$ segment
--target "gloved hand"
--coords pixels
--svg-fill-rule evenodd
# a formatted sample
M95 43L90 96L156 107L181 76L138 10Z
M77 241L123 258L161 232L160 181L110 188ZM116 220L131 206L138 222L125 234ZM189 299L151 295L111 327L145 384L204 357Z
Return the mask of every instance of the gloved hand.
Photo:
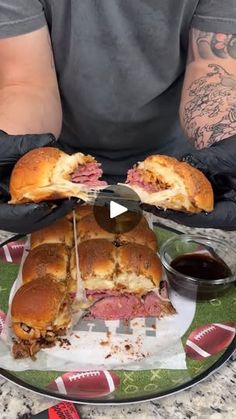
M162 210L147 204L142 204L142 209L152 213L160 217L169 219L181 224L193 227L212 228L217 228L227 230L236 230L236 135L216 143L209 148L200 150L195 150L190 154L183 156L182 160L201 170L209 179L213 187L215 199L215 207L214 211L208 214L203 212L198 214L191 214L170 210Z
M53 202L45 202L37 204L21 204L17 205L7 204L7 201L10 199L8 187L11 172L14 165L19 158L32 149L45 146L54 146L57 142L52 134L22 135L10 135L0 130L0 229L16 233L23 234L29 233L42 228L52 223L65 215L72 210L77 200L73 199L60 200Z

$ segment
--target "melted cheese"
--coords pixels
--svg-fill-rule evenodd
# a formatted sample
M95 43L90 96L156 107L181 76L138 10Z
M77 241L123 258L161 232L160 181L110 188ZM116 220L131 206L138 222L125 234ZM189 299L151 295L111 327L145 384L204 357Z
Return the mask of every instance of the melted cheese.
M148 192L141 188L135 185L130 185L126 184L126 186L134 190L138 194L140 198L142 203L145 203L156 206L159 206L165 209L169 208L176 209L180 209L185 208L187 211L191 207L191 203L188 197L183 189L178 188L174 189L171 188L159 191L160 192Z
M69 324L71 320L71 314L68 305L65 305L62 310L61 309L57 316L53 324L54 327L59 328L67 327Z
M116 289L114 281L110 279L104 279L104 277L93 277L86 280L84 280L84 286L86 289L95 290L102 290L106 289L108 290L112 290Z
M129 273L121 273L115 278L116 289L121 289L128 292L140 294L145 294L149 291L153 289L154 285L152 281L148 278L142 275L137 276L136 274L128 272Z

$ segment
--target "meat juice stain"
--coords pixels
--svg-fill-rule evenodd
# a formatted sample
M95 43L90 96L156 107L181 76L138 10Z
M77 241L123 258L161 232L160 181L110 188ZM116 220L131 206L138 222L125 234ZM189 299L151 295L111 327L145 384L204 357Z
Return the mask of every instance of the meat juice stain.
M170 266L177 271L182 274L193 277L201 279L210 280L214 280L224 278L233 275L230 269L225 262L221 258L217 259L213 257L208 255L198 254L187 254L176 257L171 263Z

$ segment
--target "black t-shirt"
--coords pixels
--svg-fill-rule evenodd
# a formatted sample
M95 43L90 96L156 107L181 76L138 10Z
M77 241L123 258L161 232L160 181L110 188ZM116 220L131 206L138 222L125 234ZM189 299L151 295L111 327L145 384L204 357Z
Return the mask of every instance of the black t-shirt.
M178 156L189 149L190 145L184 138L179 125L178 110L187 52L189 29L193 26L205 31L227 32L232 33L236 31L236 0L228 0L224 2L218 0L56 0L0 0L0 37L12 36L36 30L47 23L51 34L63 110L63 127L59 142L65 150L70 152L79 151L92 154L103 163L105 172L111 174L123 174L134 163L153 153L160 153Z

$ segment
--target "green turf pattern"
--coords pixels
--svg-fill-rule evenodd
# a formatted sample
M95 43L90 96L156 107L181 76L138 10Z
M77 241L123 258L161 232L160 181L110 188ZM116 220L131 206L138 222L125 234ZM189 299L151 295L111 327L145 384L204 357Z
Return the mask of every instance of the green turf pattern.
M222 354L222 352L214 356L209 357L204 360L198 361L187 358L187 370L157 370L153 364L153 370L143 371L114 371L121 378L121 384L118 390L106 397L107 400L124 401L134 397L142 399L144 397L151 397L160 393L173 390L180 385L187 383L193 378L204 372L218 360ZM197 306L194 319L190 327L186 332L182 339L183 346L184 345L191 331L200 326L208 323L217 322L223 323L232 321L236 322L236 287L233 285L224 295L217 299L209 301L197 302ZM7 311L9 293L18 271L19 266L11 263L0 263L0 310ZM12 374L26 383L34 386L39 389L45 389L50 382L62 374L64 371L32 371L15 372L11 371ZM158 237L159 246L170 237L174 234L162 228L157 227L155 230Z

